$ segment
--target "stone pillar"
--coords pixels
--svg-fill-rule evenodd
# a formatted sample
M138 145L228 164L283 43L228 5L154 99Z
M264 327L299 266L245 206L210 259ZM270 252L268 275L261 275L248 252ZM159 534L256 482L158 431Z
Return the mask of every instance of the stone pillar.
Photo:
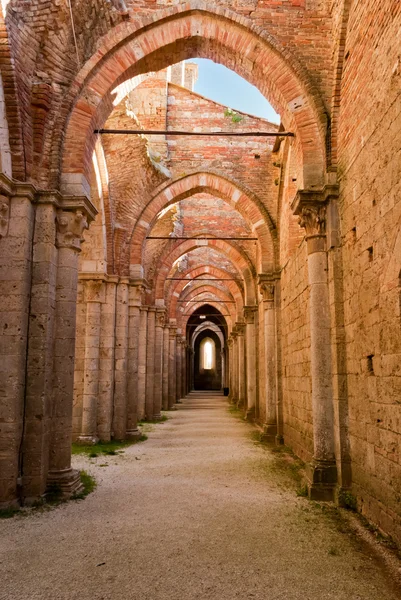
M169 394L169 342L170 334L168 325L165 325L163 331L163 365L162 388L162 404L163 410L168 410L169 406L169 400L168 402Z
M163 333L163 329L165 321L165 310L162 308L157 308L156 315L155 333L154 374L154 397L153 418L157 420L161 418L162 401L163 391L163 352L164 346Z
M183 336L181 346L182 357L181 362L182 369L181 378L181 398L185 397L187 392L186 389L187 367L186 358L187 360L186 351L186 340Z
M153 420L154 391L155 377L155 331L156 307L149 307L148 312L147 337L146 366L146 390L145 413L146 419L150 421Z
M31 276L31 257L34 223L33 194L17 197L0 196L0 330L2 334L2 343L0 347L0 478L0 507L16 503L17 493L17 482L20 471L19 457L23 428L26 364Z
M29 504L43 497L46 489L48 468L52 402L53 343L55 310L55 292L57 272L57 249L55 245L56 229L56 213L55 198L48 198L47 201L39 201L36 207L34 234L32 252L32 273L26 370L25 413L24 433L20 463L20 473L22 486L21 493L24 504ZM0 305L6 309L22 310L26 303L16 297L19 289L15 281L16 273L10 272L5 281L10 290L9 298L0 298ZM7 328L0 328L4 341L10 343L10 350L15 351L15 341L8 337L9 326L15 335L15 323L7 321ZM9 379L0 372L0 405L3 404L2 388L7 386ZM24 238L25 218L20 223L21 243ZM25 318L21 315L21 333L23 336ZM9 233L15 233L15 223L11 223ZM0 474L3 466L0 458ZM0 252L2 252L2 242L0 242ZM27 292L26 301L30 298ZM0 431L4 427L0 423Z
M56 294L56 309L54 345L53 380L53 398L52 431L49 456L48 488L56 487L64 496L70 496L82 488L79 473L71 468L72 403L73 399L76 311L78 272L78 255L84 229L88 228L86 216L81 210L67 211L59 210L57 216L57 230L56 243L58 251Z
M97 435L97 418L99 383L99 365L101 322L101 311L102 305L105 301L105 285L103 281L93 280L85 281L85 296L84 300L86 309L85 338L83 391L82 402L82 413L81 432L78 438L78 442L88 444L95 444L99 439Z
M231 336L231 334L227 341L228 349L228 380L229 394L228 398L230 402L233 402L233 340Z
M233 390L232 395L232 402L238 405L238 352L237 333L235 325L231 334L233 342L232 349L233 358L232 365L233 376L232 385Z
M176 337L176 403L181 403L181 389L182 367L182 363L181 344L182 342L180 333L178 333Z
M275 309L274 301L275 299L275 283L273 278L265 277L260 276L260 289L263 296L264 334L265 368L265 392L266 396L265 419L263 426L263 433L261 437L266 442L273 443L276 441L277 431L277 414L276 391L276 332Z
M241 322L236 323L237 339L238 370L238 398L237 403L239 407L244 407L246 398L246 389L245 366L245 324Z
M100 345L101 349L99 361L99 385L97 419L98 435L101 441L110 441L113 427L114 380L115 368L115 342L116 320L116 294L118 277L108 276L105 285L105 301L102 306L101 319L101 338Z
M127 409L127 426L126 435L127 439L134 439L140 437L141 434L138 428L137 422L138 416L138 360L140 337L139 339L140 325L140 313L141 297L145 287L140 283L136 283L131 281L129 289L129 324L128 347L128 386Z
M246 332L245 336L246 342L246 390L247 394L246 411L246 418L250 420L254 420L256 416L256 402L257 380L256 357L256 330L255 323L257 310L257 306L246 306L244 309L244 315L246 326Z
M170 325L169 332L169 371L168 382L169 386L168 407L170 409L172 409L176 401L176 336L176 327Z
M116 310L116 342L115 342L114 401L113 435L115 439L122 440L126 439L127 417L127 402L128 380L128 343L129 321L129 279L121 279L117 287Z
M138 348L138 419L141 420L145 418L146 381L146 369L147 347L147 319L148 307L143 305L140 309L139 345Z
M308 467L307 473L309 481L309 494L312 499L321 500L333 500L337 478L337 473L334 448L334 417L331 358L331 330L328 282L328 265L326 247L326 207L325 203L330 196L330 191L327 187L323 192L299 191L293 204L294 213L300 215L299 224L305 228L308 257L308 274L310 290L310 303L311 361L314 456L312 462Z

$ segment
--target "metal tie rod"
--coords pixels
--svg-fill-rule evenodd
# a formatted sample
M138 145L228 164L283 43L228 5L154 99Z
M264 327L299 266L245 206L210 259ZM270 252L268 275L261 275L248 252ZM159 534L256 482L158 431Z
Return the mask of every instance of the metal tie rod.
M192 279L185 279L185 277L166 277L166 281L186 281L191 284L191 281L216 281L214 282L218 283L221 281L237 281L240 283L242 283L241 279L228 278L226 279L213 279L210 277L205 277L201 279L202 278L195 277Z
M200 300L177 300L177 302L183 302L181 303L192 302L197 303L202 302L206 302L225 303L236 303L236 301L226 301L210 299L204 299Z
M149 240L174 240L172 241L181 240L198 240L202 241L207 240L207 241L214 240L224 240L231 241L235 240L248 241L256 241L259 239L256 237L209 237L185 237L179 236L175 237L167 236L147 236L146 239Z
M163 135L186 136L221 137L295 137L294 132L267 132L263 131L249 132L206 132L184 131L158 130L146 130L128 129L124 130L118 129L95 129L93 133L98 134L127 135Z

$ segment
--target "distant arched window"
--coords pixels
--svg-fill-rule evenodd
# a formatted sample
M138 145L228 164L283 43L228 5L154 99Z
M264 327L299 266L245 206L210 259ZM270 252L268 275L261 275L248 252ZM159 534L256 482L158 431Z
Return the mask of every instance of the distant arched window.
M208 340L205 344L203 349L204 353L204 368L209 370L212 369L212 353L213 355L212 343Z
M211 370L215 368L215 343L213 339L209 338L204 338L200 345L200 370Z

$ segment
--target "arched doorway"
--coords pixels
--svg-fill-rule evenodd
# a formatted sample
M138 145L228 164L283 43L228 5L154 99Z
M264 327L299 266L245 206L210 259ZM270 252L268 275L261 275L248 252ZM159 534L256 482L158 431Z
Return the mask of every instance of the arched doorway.
M220 390L222 387L222 373L221 344L218 335L210 329L206 329L197 336L194 343L194 390Z

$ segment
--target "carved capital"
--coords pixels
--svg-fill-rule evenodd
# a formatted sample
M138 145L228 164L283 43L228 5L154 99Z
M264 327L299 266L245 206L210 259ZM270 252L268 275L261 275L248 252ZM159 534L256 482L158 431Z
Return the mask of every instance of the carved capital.
M246 324L242 322L238 322L235 324L237 335L238 336L243 336L245 333Z
M299 225L305 229L307 237L314 236L325 236L326 232L326 205L309 205L301 208L299 219Z
M170 339L175 339L176 337L176 333L177 329L174 325L170 325L169 329L169 333Z
M163 327L165 326L166 318L166 313L165 309L159 308L157 308L156 313L156 327Z
M99 280L87 280L85 283L85 301L88 303L92 302L103 303L105 302L105 286L103 281Z
M245 323L248 324L254 324L255 322L255 316L257 311L257 307L255 306L245 306L244 309L244 315Z
M273 303L274 301L275 289L275 285L276 284L272 283L265 282L260 285L260 290L262 295L265 302Z
M4 195L0 195L0 239L8 234L9 221L10 205L10 201L8 197Z
M68 211L59 210L57 214L57 229L56 244L58 248L69 248L78 252L81 250L81 243L84 241L83 236L84 229L88 229L88 222L86 216L82 210Z

